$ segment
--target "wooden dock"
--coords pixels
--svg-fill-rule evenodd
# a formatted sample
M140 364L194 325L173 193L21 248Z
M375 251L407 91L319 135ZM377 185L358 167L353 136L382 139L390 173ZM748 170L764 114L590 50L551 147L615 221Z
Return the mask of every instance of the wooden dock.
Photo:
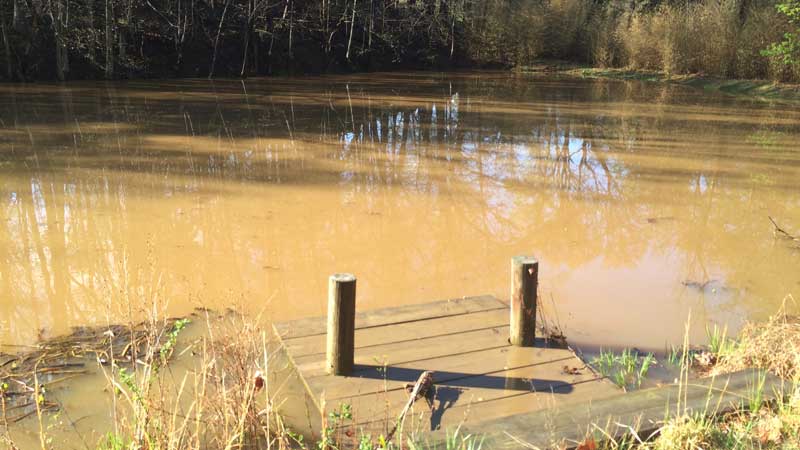
M547 345L537 338L532 348L509 345L509 305L491 296L482 296L361 312L356 314L354 365L352 373L346 376L327 375L326 370L326 317L319 317L274 324L275 331L305 391L308 418L295 412L295 419L308 422L311 428L320 423L320 418L344 404L352 405L355 429L365 429L375 435L388 432L408 398L406 384L415 382L423 371L434 371L435 394L430 405L423 400L417 401L405 427L422 433L456 426L462 422L473 423L612 396L621 392L618 388L589 369L571 350Z
M368 434L374 437L392 435L399 423L401 434L434 443L445 440L445 431L459 427L462 432L486 436L487 448L569 448L598 430L607 438L636 430L645 437L668 417L687 413L711 415L739 407L760 384L765 401L784 395L782 380L755 370L717 378L626 393L590 368L562 342L560 347L537 337L535 328L539 263L531 257L514 257L511 263L510 303L506 303L490 295L356 312L356 278L349 274L335 274L329 278L328 315L274 324L278 353L285 363L272 365L269 374L278 412L291 429L318 440L323 429L334 430L336 437L354 442L359 434ZM400 414L409 401L409 386L433 373L433 386L426 398L418 398L407 415ZM334 418L336 412L343 412L346 404L348 413Z
M747 409L756 389L760 390L763 404L773 402L792 389L791 383L759 370L744 370L739 372L686 382L682 385L674 384L619 394L590 404L581 402L550 410L543 410L485 421L478 424L464 424L461 430L464 434L472 433L483 437L484 448L509 448L572 449L590 439L599 442L610 437L618 439L633 432L642 440L646 440L662 426L666 419L685 416L706 416L726 414L734 410ZM446 433L438 432L429 438L429 442L440 444L435 448L444 448Z

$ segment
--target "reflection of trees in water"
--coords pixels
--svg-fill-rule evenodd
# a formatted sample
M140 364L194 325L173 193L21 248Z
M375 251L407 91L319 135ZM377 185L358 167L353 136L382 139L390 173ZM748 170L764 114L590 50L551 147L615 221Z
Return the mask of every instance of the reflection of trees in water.
M5 220L3 232L8 239L0 242L3 272L2 297L5 301L0 302L0 315L12 323L15 332L25 335L50 332L53 326L57 326L70 318L83 317L99 323L105 320L111 295L119 299L117 288L124 289L128 275L120 260L126 253L125 241L116 238L127 233L128 221L125 205L125 187L115 184L113 179L94 179L81 177L72 182L47 182L48 176L29 178L29 186L15 176L0 185L2 192L14 192L14 200L3 211ZM87 251L97 250L103 257L95 259L85 257ZM113 215L97 214L98 209L115 210Z
M4 172L15 174L0 181L6 242L0 246L4 270L0 281L4 298L35 299L36 305L0 302L2 315L34 329L63 317L89 314L106 301L96 298L102 280L125 278L114 269L125 250L114 237L131 231L126 202L133 194L165 199L183 193L225 193L223 182L336 187L346 196L369 193L370 211L406 207L402 220L419 224L419 239L431 244L413 250L413 265L432 268L448 248L425 223L438 219L453 236L447 241L484 239L486 246L519 245L558 257L571 268L600 257L614 267L635 264L646 252L683 253L687 277L710 278L716 273L755 292L764 292L764 281L752 281L754 271L786 273L770 265L770 257L747 259L740 255L772 255L785 261L787 257L765 235L758 211L743 217L740 210L767 207L800 223L797 201L787 193L797 181L798 155L786 149L799 130L784 121L798 116L780 107L754 107L747 116L730 114L743 105L724 98L702 107L690 91L630 83L548 81L539 83L505 76L466 77L445 81L433 77L399 80L405 87L388 83L345 83L332 76L330 84L280 81L179 84L180 90L164 92L142 83L126 88L110 84L106 90L32 88L30 92L3 91L0 136ZM207 241L205 250L246 252L259 259L259 241L237 229L235 218L187 216L174 219L198 233L226 235L228 242ZM109 259L70 264L70 255L87 248L100 248ZM310 230L301 250L311 252L316 243L342 230ZM746 137L767 133L766 152L757 153ZM413 196L429 196L431 211L411 210ZM117 212L105 218L94 213L99 207ZM347 219L340 227L357 227L356 219ZM767 179L767 185L753 184L753 176ZM75 298L73 302L57 302L52 298Z

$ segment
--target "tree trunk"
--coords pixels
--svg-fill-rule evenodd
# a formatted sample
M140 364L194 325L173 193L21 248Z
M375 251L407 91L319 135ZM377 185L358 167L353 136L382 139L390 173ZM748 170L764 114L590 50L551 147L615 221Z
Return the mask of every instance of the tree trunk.
M56 74L59 81L65 81L68 68L67 50L62 33L63 27L62 17L64 16L64 6L60 0L56 0L54 5L52 1L48 1L47 7L51 23L53 33L55 56L56 70Z
M114 44L113 33L113 0L105 0L105 77L107 79L113 79L114 75L113 46Z
M242 63L240 73L240 77L244 78L246 74L247 70L247 65L249 49L250 37L250 33L245 31L244 42L244 46L243 50Z
M8 36L6 31L5 22L4 18L0 14L0 32L2 35L4 52L6 63L6 69L7 79L9 80L13 79L12 59L11 51Z
M253 57L254 73L258 76L260 73L260 62L259 57L260 45L261 37L257 34L255 34L252 39L253 51Z
M368 38L367 48L370 50L372 49L372 39L374 20L375 11L374 10L374 0L370 0L370 10Z
M20 9L20 0L13 0L13 9L12 24L12 28L17 31L21 31L24 26L22 23L22 15Z
M173 67L173 71L177 75L181 74L181 69L183 57L183 47L190 22L190 15L194 5L192 3L190 8L185 8L187 7L179 0L177 2L177 25L175 29L174 42L176 54L175 63Z
M291 5L290 14L289 20L290 20L289 24L288 53L289 59L292 60L293 58L293 28L294 24L293 20L294 12L294 5L293 0L290 0Z
M208 77L209 79L213 79L215 68L218 52L218 47L221 34L230 1L231 0L226 0L222 15L219 23L214 45L213 53L212 58L211 65Z
M356 12L357 0L353 0L351 23L350 32L348 40L346 55L346 58L349 62L350 58L350 53L353 35L354 29L355 20Z
M95 30L95 0L87 0L87 12L89 27L91 30ZM97 55L96 54L96 49L95 40L93 36L92 38L87 40L87 49L88 57L92 64L95 64Z
M240 73L240 77L244 77L247 70L247 64L250 41L251 39L252 25L254 18L256 5L250 0L248 0L247 7L248 7L247 16L247 21L243 33L243 37L244 41L243 50L242 63Z
M118 43L117 41L118 48L117 59L121 64L122 67L126 67L125 61L126 59L126 40L125 38L126 32L124 28L120 28L117 33L118 37ZM130 69L130 64L126 66Z
M325 41L324 47L324 51L327 56L330 52L330 47L329 24L329 17L330 1L323 0L324 29L323 43Z
M451 39L450 53L449 57L451 61L453 58L454 51L455 45L455 34L454 30L455 20L455 16L453 13L451 20L451 25L450 29Z
M132 2L129 0L124 4L124 26L117 29L118 41L117 43L118 47L117 61L121 63L123 67L128 67L130 73L130 65L125 63L127 56L127 40L128 34L132 28L133 21L132 12Z

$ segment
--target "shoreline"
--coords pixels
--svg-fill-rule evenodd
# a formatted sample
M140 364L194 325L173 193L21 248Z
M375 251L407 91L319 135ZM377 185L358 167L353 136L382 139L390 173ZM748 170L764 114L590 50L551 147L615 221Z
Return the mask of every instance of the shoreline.
M671 75L661 71L620 68L600 68L582 65L570 62L560 61L549 62L544 61L531 66L514 67L512 71L520 73L539 73L563 75L587 79L604 79L666 83L693 87L708 92L718 92L729 95L741 97L748 97L768 101L777 101L796 102L800 101L800 84L780 82L768 80L727 79L710 77L699 74Z

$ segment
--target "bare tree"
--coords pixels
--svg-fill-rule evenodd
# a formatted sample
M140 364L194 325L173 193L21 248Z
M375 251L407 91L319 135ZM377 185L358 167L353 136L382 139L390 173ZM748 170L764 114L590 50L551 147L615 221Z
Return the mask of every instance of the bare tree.
M0 13L0 33L2 36L4 53L6 65L6 75L9 80L13 78L12 59L11 49L8 34L6 27L5 18L1 11Z
M256 21L259 16L264 11L272 7L268 4L267 0L246 0L246 22L243 31L243 51L241 68L239 76L243 77L247 74L248 56L251 52L255 60L255 71L258 72L258 55L257 40L254 38ZM251 46L257 47L251 51ZM272 6L277 6L277 4Z
M357 4L357 0L353 0L352 13L350 31L347 45L346 58L349 62L350 58L350 52L352 43L353 33L355 25L356 9Z
M114 41L113 36L113 24L114 20L113 13L113 0L105 0L105 14L104 18L105 38L105 77L111 80L114 76L114 62L113 45Z
M184 56L183 50L189 32L194 23L194 14L195 0L178 0L170 1L161 9L157 8L150 0L146 0L146 3L168 27L167 34L171 36L172 43L175 50L175 62L173 67L175 72L179 72Z
M217 30L216 37L214 43L213 53L208 78L213 79L217 59L219 43L222 31L227 13L231 0L226 0L224 6Z
M64 81L69 70L69 58L64 31L68 26L68 21L69 15L67 10L68 6L60 0L47 0L47 12L50 18L55 47L56 73L59 80Z

